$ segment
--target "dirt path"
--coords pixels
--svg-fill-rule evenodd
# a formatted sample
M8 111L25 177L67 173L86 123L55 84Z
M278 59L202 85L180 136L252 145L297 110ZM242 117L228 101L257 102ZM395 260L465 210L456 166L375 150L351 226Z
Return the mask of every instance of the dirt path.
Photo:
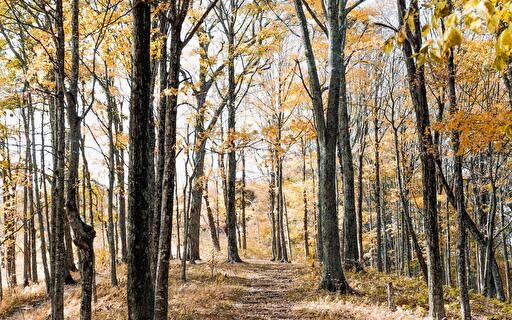
M305 266L289 263L276 263L260 260L250 260L245 263L241 269L246 280L243 284L244 291L234 306L243 315L243 319L298 319L292 310L293 302L290 296L290 290L298 285L297 274L303 270ZM304 319L304 314L299 318Z
M215 270L215 276L211 277L208 263L204 262L189 266L187 283L183 284L179 278L180 261L173 261L170 268L169 319L190 320L202 319L207 320L267 320L292 319L303 320L324 319L349 320L420 319L414 315L401 312L390 312L386 306L369 297L354 295L333 295L316 291L317 280L308 266L300 263L276 263L264 260L253 260L247 259L241 264L232 264L220 263ZM111 287L106 277L98 277L103 280L98 284L98 301L93 306L93 320L127 320L126 291L126 279L123 272L120 272L120 287ZM10 312L3 314L0 318L12 320L46 320L50 310L49 301L34 299L20 304ZM77 291L79 286L66 287L65 312L66 320L79 319L80 296Z

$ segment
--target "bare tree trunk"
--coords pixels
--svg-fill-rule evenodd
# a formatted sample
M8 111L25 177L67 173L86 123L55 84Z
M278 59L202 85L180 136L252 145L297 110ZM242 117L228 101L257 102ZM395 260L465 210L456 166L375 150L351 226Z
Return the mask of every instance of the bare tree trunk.
M280 250L279 256L281 262L289 262L288 257L284 226L284 206L283 183L283 167L281 155L276 150L276 157L277 175L276 179L277 183L277 237Z
M507 236L506 231L502 231L502 239L503 255L505 271L505 279L507 291L507 301L510 302L512 298L512 289L511 285L512 285L510 277L510 266L508 248ZM501 227L504 228L505 226L505 220L503 202L503 197L500 202L501 223Z
M170 62L170 71L168 75L169 87L177 93L168 96L168 104L166 112L165 127L165 142L164 146L165 150L163 175L162 180L162 194L160 206L160 225L158 247L158 254L155 279L155 320L160 319L166 319L168 311L168 279L172 224L174 185L176 169L176 123L178 98L177 94L179 87L179 74L182 45L180 37L181 31L181 23L175 23L171 25Z
M413 51L418 52L422 45L421 40L421 26L419 18L419 7L417 0L412 1L410 10L415 10L418 14L414 16L414 31L404 20L405 13L408 9L405 4L405 0L397 0L398 10L398 17L400 24L404 26L407 34L407 40L401 45L406 62L410 93L413 103L416 116L417 135L420 148L420 157L422 165L422 176L424 209L428 266L429 317L442 320L445 316L443 292L441 274L442 276L437 217L437 192L435 155L428 151L433 147L433 143L429 128L430 124L427 96L424 73L424 67L416 65L413 55Z
M43 217L41 200L41 196L39 188L39 175L38 170L36 148L34 143L32 146L32 156L33 178L33 183L35 195L36 205L36 210L38 219L40 239L40 251L42 260L44 275L45 282L47 293L50 293L50 276L48 267L47 256L47 248L45 230L45 226L43 221ZM34 110L32 106L29 110L29 115L31 123L32 137L32 141L35 142L35 130L34 115ZM42 179L45 179L44 174ZM40 129L43 130L43 127Z
M118 285L116 266L116 250L114 228L114 220L113 216L115 175L115 156L114 133L114 121L115 103L111 94L110 93L110 83L111 81L107 75L105 82L106 82L105 88L107 99L108 131L109 146L108 163L109 180L108 195L108 206L107 210L108 214L107 229L107 234L110 260L110 278L112 287Z
M125 184L125 171L124 167L125 163L124 156L124 147L117 145L115 150L116 154L117 191L118 191L118 228L120 237L121 257L121 261L125 264L127 259L126 226L126 207ZM120 105L119 110L115 110L114 119L113 117L117 138L123 133L122 105Z
M24 287L28 286L31 279L31 261L30 246L29 229L30 225L29 218L27 214L28 196L27 186L23 186L23 221L22 219L23 226L23 285ZM25 175L27 174L27 170L25 168Z
M344 51L346 42L347 16L346 6L348 1L341 0L340 11L341 21L338 32L341 36L342 46L339 53L341 55L337 72L339 72L340 79L339 102L339 120L339 128L338 145L340 158L339 161L342 168L343 177L342 181L343 187L343 193L344 215L343 221L344 251L344 265L350 269L357 271L361 271L360 259L358 247L357 224L357 220L355 203L354 180L354 172L352 151L350 139L350 135L347 94L346 71L345 58Z
M245 201L246 201L245 197L246 181L246 170L245 163L246 165L245 156L245 152L243 149L241 153L242 164L242 168L241 199L241 216L242 238L242 249L247 249L246 218L246 206Z
M161 44L160 55L158 62L159 78L159 90L160 94L157 115L157 135L155 165L155 189L154 200L156 204L153 216L152 237L152 245L153 249L152 256L152 274L155 278L157 264L159 239L160 235L161 211L161 207L163 192L163 186L165 159L166 119L168 111L168 98L164 91L168 89L169 82L168 63L168 40L167 36L169 31L169 24L166 17L167 11L162 9L158 14L159 34L163 40Z
M82 118L78 116L77 111L78 78L79 74L79 0L73 0L72 5L72 64L70 82L70 87L67 93L67 112L69 127L69 149L70 151L67 180L66 207L66 215L70 225L73 229L74 236L73 241L79 250L81 282L82 287L80 316L81 320L87 320L91 319L91 306L94 271L94 253L93 242L95 235L94 229L81 220L78 204L78 177L80 153L80 149L81 131L80 126ZM71 245L66 249L71 250Z
M306 143L304 138L302 136L301 140L301 144L302 156L303 160L302 167L303 198L303 226L304 248L304 254L306 259L310 257L309 244L308 220L308 198L306 182Z
M23 112L22 114L24 118L25 128L26 152L26 161L28 172L29 185L27 191L28 192L27 197L30 218L28 222L29 226L30 249L31 275L32 281L38 283L37 262L36 231L35 226L34 194L34 184L33 179L36 174L34 170L34 162L32 158L32 144L35 142L31 140L30 134L32 119L32 109L33 109L31 96L29 93L27 101L27 113Z
M65 179L64 175L65 163L65 105L64 101L65 87L64 81L65 73L64 65L65 57L65 38L63 21L64 17L62 0L56 0L55 7L55 25L57 36L55 39L56 43L55 75L56 85L54 116L54 134L53 138L54 150L54 155L53 180L54 185L52 197L52 228L51 232L52 236L52 248L51 252L52 262L52 301L51 305L52 309L52 320L64 320L64 277L66 269L66 256L64 243L65 239L65 196Z
M331 0L326 4L329 29L329 68L330 74L327 107L325 113L323 106L321 88L307 23L302 4L299 0L295 0L295 6L301 29L308 67L309 83L315 121L317 129L319 151L319 200L321 215L322 263L322 275L319 287L330 291L349 292L350 290L341 267L341 261L338 222L336 203L336 188L335 184L336 174L336 142L338 134L338 117L340 94L340 73L342 42L339 21L339 11L338 4L335 0Z
M128 207L128 270L127 274L128 312L128 320L151 320L154 316L154 298L150 264L151 256L151 226L150 221L153 214L153 208L152 204L154 192L153 153L154 130L152 109L150 107L151 101L150 82L151 78L150 59L150 40L151 18L150 4L142 0L134 0L132 9L133 21L132 28L133 46L132 79L130 113L129 148Z
M462 157L459 152L460 142L460 131L456 129L451 132L453 157L454 165L454 184L456 201L457 217L457 282L459 290L459 301L461 308L461 319L471 319L471 313L470 308L466 274L466 258L467 236L466 229L463 217L463 212L465 208L464 183L462 171ZM453 115L458 112L456 93L456 68L454 62L454 53L453 48L450 48L447 59L448 75L448 85L447 87L450 112ZM451 13L453 10L452 0L448 0L448 8ZM449 229L447 231L449 235Z
M208 185L206 181L205 188L203 195L207 211L208 222L210 230L210 234L212 239L213 246L216 251L220 251L220 246L219 239L217 233L217 228L210 204L209 200L208 191Z
M228 56L230 61L228 63L228 91L227 95L228 117L228 157L227 190L227 204L226 208L227 222L228 250L228 262L233 263L242 262L239 256L238 252L236 232L236 167L235 133L236 127L236 95L235 91L236 87L234 59L235 23L235 17L231 13L228 23ZM233 0L231 0L231 8L234 8Z
M366 146L367 125L364 125L363 131L360 142L359 147L360 148L358 158L358 188L357 217L357 240L359 255L360 263L363 267L363 256L364 252L363 245L363 167L364 153Z
M280 248L278 248L277 234L276 230L275 207L275 169L274 171L275 164L274 153L272 144L270 146L270 154L271 160L270 158L269 178L268 195L269 209L268 213L269 221L271 225L271 239L272 253L272 257L271 261L275 261L279 259L278 257L280 253Z
M377 257L377 270L381 273L383 270L383 255L382 232L382 203L380 171L379 142L379 128L378 123L377 112L375 112L374 117L374 137L375 169L375 201L376 223Z

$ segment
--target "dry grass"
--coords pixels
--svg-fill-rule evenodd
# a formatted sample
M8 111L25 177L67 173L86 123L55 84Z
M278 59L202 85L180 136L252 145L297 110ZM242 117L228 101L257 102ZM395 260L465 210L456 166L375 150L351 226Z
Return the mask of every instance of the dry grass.
M43 284L37 284L25 288L19 287L12 289L4 289L2 302L0 304L0 319L6 318L15 313L20 313L31 312L35 305L42 303L46 298L46 291Z
M420 319L426 316L427 304L427 291L423 280L380 274L370 269L361 273L347 273L348 280L358 294L340 295L316 290L320 269L311 261L305 263L283 264L271 263L261 260L251 260L247 263L233 265L220 262L218 258L214 257L195 265L188 265L188 282L182 283L180 279L180 263L172 260L170 269L169 312L169 319L360 319ZM108 270L103 270L98 276L97 294L98 300L94 305L93 318L102 320L127 319L125 266L118 266L119 286L114 288L109 283ZM49 313L49 303L44 298L44 288L40 285L7 296L0 306L0 319L28 319L39 320L46 319ZM511 304L490 300L479 295L471 294L472 311L475 319L512 319ZM66 307L66 319L77 319L79 315L80 291L78 286L66 287L65 303ZM456 289L445 288L446 307L449 319L457 319L459 314ZM387 308L386 285L389 281L395 286L395 301L398 308L393 312Z

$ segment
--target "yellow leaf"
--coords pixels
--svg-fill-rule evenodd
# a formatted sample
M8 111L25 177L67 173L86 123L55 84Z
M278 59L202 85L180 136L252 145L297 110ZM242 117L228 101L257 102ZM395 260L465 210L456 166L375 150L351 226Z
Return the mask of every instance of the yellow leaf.
M437 3L435 10L435 16L439 18L442 18L448 15L449 13L448 7L446 1L441 1Z
M392 50L394 45L395 37L396 36L391 36L391 37L387 39L384 43L383 50L385 54L389 54Z
M415 29L415 10L412 10L407 13L406 18L408 25L411 31L414 31Z
M461 32L457 29L453 27L450 27L445 31L444 36L444 50L448 50L450 48L461 44L463 39Z
M430 30L430 28L431 28L429 24L425 24L422 28L422 36L425 37L429 34Z
M509 55L512 47L512 31L511 27L509 27L503 31L499 36L497 40L497 47L499 47L499 50L503 52L504 54Z
M397 43L400 44L404 43L406 37L405 36L405 29L403 26L402 29L398 32L397 39Z

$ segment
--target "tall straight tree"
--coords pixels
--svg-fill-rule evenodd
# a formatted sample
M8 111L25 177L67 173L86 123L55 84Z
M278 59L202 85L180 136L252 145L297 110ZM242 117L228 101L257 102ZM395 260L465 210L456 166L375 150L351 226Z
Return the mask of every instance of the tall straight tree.
M423 201L424 208L427 254L428 278L429 306L429 317L435 319L443 319L445 315L442 280L442 270L439 243L437 212L437 187L435 154L430 151L433 147L433 140L429 128L430 124L424 66L415 62L414 53L419 52L422 45L421 25L418 1L413 0L408 8L404 0L397 0L398 10L398 18L400 25L404 28L406 35L401 47L406 61L406 66L410 92L416 116L416 124L422 169ZM406 14L410 14L412 23L406 23L405 18Z
M54 132L53 137L54 152L53 167L54 174L53 181L51 232L52 238L51 262L52 268L52 297L51 302L52 316L52 320L64 320L64 281L66 257L64 243L64 231L65 199L64 194L65 144L65 85L64 81L65 75L64 61L65 57L65 38L63 21L64 17L62 0L56 0L55 5L55 26L56 34L55 41L56 51L55 55L56 61L54 66L56 87L55 100L53 111Z
M129 145L128 212L128 257L127 288L128 320L152 320L154 315L154 298L150 267L150 219L153 212L152 208L154 176L152 171L153 165L153 147L149 141L154 138L153 116L151 106L150 82L151 78L150 59L150 46L151 12L149 3L143 0L134 0L132 11L133 18L132 31L132 80L130 110Z
M188 44L218 0L211 1L205 11L186 34L182 37L183 26L189 14L191 2L185 0L169 6L169 15L160 15L160 19L169 19L170 38L169 51L169 72L165 72L163 65L160 70L161 76L166 74L168 79L167 88L170 93L161 92L161 99L166 100L166 106L160 106L160 111L165 110L165 126L163 147L165 151L163 155L163 168L161 184L156 187L161 191L161 203L157 204L161 211L155 211L154 222L159 226L157 260L156 259L154 315L154 319L167 319L168 307L168 279L172 220L173 196L176 167L176 124L178 101L178 94L180 83L179 79L181 63L181 58L184 47Z
M197 33L200 47L199 56L199 88L194 91L196 102L195 144L194 151L194 173L192 176L192 182L190 212L190 252L189 261L200 259L199 249L200 237L200 219L201 213L203 192L208 193L205 189L205 178L204 165L207 152L206 147L211 132L215 127L216 123L226 104L225 98L214 112L209 122L205 127L206 119L208 115L207 100L208 93L215 83L217 76L226 65L222 62L212 73L208 78L209 72L210 56L208 52L212 35L212 30L215 24L207 26L201 26Z
M226 180L226 216L228 255L228 263L241 262L238 252L237 239L236 194L236 169L237 162L236 156L237 148L236 115L238 107L250 88L255 74L261 70L267 60L263 58L261 52L265 51L259 35L265 33L264 29L268 26L268 21L264 17L265 8L258 4L249 4L245 1L239 0L226 0L216 8L216 15L220 22L220 30L226 39L227 45L226 67L227 71L227 87L220 91L217 86L217 91L226 100L228 117L228 125L227 140L225 144L228 157Z
M451 135L454 166L454 191L456 200L457 220L457 282L459 290L459 299L461 310L461 318L465 320L471 318L467 281L466 261L467 239L467 233L463 216L463 212L465 209L464 184L462 170L462 157L459 152L460 144L460 133L458 129L453 129ZM447 55L447 66L448 70L447 89L449 108L450 115L455 115L458 111L456 92L456 66L454 60L454 48L449 48ZM452 0L447 0L448 10L450 13L454 10Z
M322 273L320 287L330 291L348 292L351 290L345 278L341 265L340 244L336 203L336 183L335 179L336 163L336 149L339 123L340 75L342 41L340 30L339 2L335 0L329 0L326 4L326 14L329 28L325 30L329 37L329 82L326 112L322 100L322 92L306 17L301 0L295 0L295 6L300 25L308 69L309 83L309 93L312 100L314 117L317 130L319 173L319 199L322 249Z
M352 5L348 6L348 0L338 0L337 3L339 10L338 14L340 23L338 32L341 38L340 59L339 69L340 79L339 122L338 153L343 175L342 185L343 183L344 225L343 231L344 239L344 263L346 267L353 268L357 271L363 270L359 262L362 257L359 256L357 236L357 221L355 201L355 191L353 159L350 137L348 107L346 72L347 66L347 60L345 54L349 13L362 3L365 0L356 0Z

